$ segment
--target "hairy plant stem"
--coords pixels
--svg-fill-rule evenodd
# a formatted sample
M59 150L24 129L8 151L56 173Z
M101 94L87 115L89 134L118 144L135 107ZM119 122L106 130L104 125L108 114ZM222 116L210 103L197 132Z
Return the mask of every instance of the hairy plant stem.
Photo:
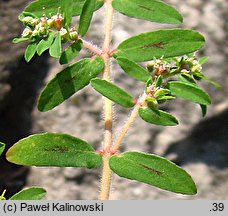
M81 38L80 39L83 43L83 47L87 48L88 49L92 52L96 54L97 55L101 56L103 52L101 52L103 51L91 43Z
M138 115L139 107L140 109L141 105L145 99L146 98L146 94L144 93L139 99L137 103L132 111L130 116L125 124L122 129L121 132L113 146L111 150L111 152L116 152L119 148L125 136L135 119Z
M104 99L104 114L105 130L103 146L103 161L102 172L101 181L100 194L99 199L102 200L108 200L109 198L111 182L112 172L109 166L110 153L110 149L112 145L112 126L113 116L112 103L109 99L105 98ZM106 0L106 14L105 21L104 42L102 51L103 53L102 55L105 63L105 67L103 75L103 79L110 81L110 49L111 37L112 25L113 15L112 0Z

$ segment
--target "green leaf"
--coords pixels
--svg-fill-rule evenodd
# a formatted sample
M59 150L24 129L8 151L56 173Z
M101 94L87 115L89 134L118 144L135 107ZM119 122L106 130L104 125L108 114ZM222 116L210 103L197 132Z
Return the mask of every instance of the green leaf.
M118 58L116 59L118 63L125 72L131 77L135 79L140 81L147 82L147 81L151 76L148 71L134 62L128 59L124 58Z
M154 59L154 57L158 58L165 57L163 58L173 57L186 54L191 53L199 49L203 46L205 41L203 36L197 32L191 30L183 29L165 29L163 30L159 30L151 32L141 34L137 36L132 37L122 42L118 47L116 52L114 53L114 57L122 57L130 59L133 61L139 62L146 61Z
M203 65L204 64L208 61L208 57L206 56L202 57L199 61L199 64Z
M75 0L60 0L60 10L61 14L63 14L64 21L64 25L65 27L69 27L71 24L72 17L74 12L73 13L73 9L72 5L73 5Z
M182 82L196 85L196 82L190 74L186 73L181 73L183 74L177 75L178 80Z
M163 81L163 79L161 75L159 75L156 80L155 85L156 88L161 86Z
M205 117L207 113L207 106L205 105L200 105L202 113L202 116Z
M46 190L42 188L34 187L33 187L26 189L22 190L11 197L9 200L39 200L43 199L46 194Z
M54 41L49 50L50 57L51 56L55 58L60 58L61 56L62 50L61 41L61 37L60 32L58 32Z
M32 13L38 17L42 17L45 13L47 17L48 16L51 14L56 14L58 11L58 7L61 5L64 5L65 2L68 3L69 8L67 9L72 10L72 16L77 16L81 14L82 8L85 2L85 0L73 0L72 4L69 4L69 0L61 0L61 4L59 0L35 0L37 1L32 1L24 10L24 12L28 12ZM103 7L104 1L102 0L96 0L96 5L95 10L99 9L102 5ZM69 11L65 10L64 9L64 13L66 13Z
M68 63L76 57L82 48L82 42L83 41L79 40L69 46L62 54L60 58L60 64L66 64Z
M39 56L48 49L50 48L53 42L54 38L54 32L52 31L51 30L47 38L42 39L38 44L37 47L37 53Z
M5 148L5 144L1 142L0 143L0 156L2 154Z
M197 74L197 77L202 79L208 82L213 85L213 86L217 88L221 88L221 85L211 80L201 73ZM195 77L195 74L194 75Z
M86 0L83 6L81 15L80 16L79 27L78 32L81 37L83 37L87 32L89 28L92 18L94 9L95 9L95 1L93 0Z
M50 81L48 83L44 89L41 93L38 102L38 109L41 111L46 111L50 110L60 104L71 96L78 91L88 85L91 79L96 77L99 73L103 71L104 67L104 62L101 57L97 57L94 59L84 59L77 62L69 66L65 69L60 72Z
M175 117L168 113L161 110L156 110L146 107L141 107L139 110L139 116L145 121L152 124L166 126L176 126L178 123L177 119Z
M113 155L110 159L110 168L117 174L122 177L129 179L134 180L148 184L166 190L177 193L192 195L197 193L197 189L195 184L190 175L183 169L172 162L166 159L156 155L151 154L147 154L139 152L126 152L119 156Z
M37 46L37 42L30 42L27 48L26 49L24 56L25 60L28 62L32 59L36 52Z
M16 44L22 42L29 40L29 38L15 38L11 41Z
M29 16L34 18L38 18L35 14L28 12L23 11L18 17L18 20L22 22L24 21L22 21L24 17Z
M156 99L158 102L163 101L175 99L175 97L173 96L166 95L164 96L160 96L157 98Z
M193 102L196 103L204 105L209 105L211 102L211 100L208 94L196 85L194 84L183 82L176 81L172 81L168 83L168 87L170 90L172 95L180 97Z
M112 2L113 8L121 13L130 17L147 20L154 22L163 23L174 24L178 24L182 23L183 19L179 12L177 10L170 6L160 1L152 0L113 0Z
M128 94L128 93L111 83L105 80L99 79L100 78L96 78L91 80L91 84L93 88L104 96L118 104L124 107L129 108L133 107L135 104L134 98Z
M101 156L97 154L91 146L86 142L78 138L70 136L70 135L54 133L45 133L43 134L38 134L30 136L21 140L11 147L8 151L6 155L7 160L11 162L19 165L36 166L46 166L69 167L82 167L93 168L97 167L101 165Z

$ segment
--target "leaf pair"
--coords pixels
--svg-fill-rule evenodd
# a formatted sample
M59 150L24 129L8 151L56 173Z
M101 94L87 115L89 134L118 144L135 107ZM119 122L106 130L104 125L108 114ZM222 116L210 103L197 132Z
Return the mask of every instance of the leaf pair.
M133 97L126 92L108 81L97 78L91 80L91 84L93 88L104 96L108 98L118 104L126 108L130 108L134 106L135 106L136 102ZM167 126L173 126L178 124L178 122L175 117L163 111L159 110L154 110L147 107L143 107L139 109L139 114L142 119L152 124Z
M17 164L39 166L56 166L60 167L65 166L94 168L101 165L102 161L101 155L98 155L90 145L84 141L74 137L64 134L44 133L46 134L39 134L31 136L21 140L12 147L9 150L6 155L9 161ZM142 182L167 190L178 193L187 194L196 194L196 188L194 183L190 176L182 169L164 158L155 155L151 155L137 152L128 152L122 154L119 156L115 155L111 156L109 164L111 169L120 176ZM42 189L30 189L27 193L22 192L11 198L12 200L19 199L38 199L44 196L45 191Z

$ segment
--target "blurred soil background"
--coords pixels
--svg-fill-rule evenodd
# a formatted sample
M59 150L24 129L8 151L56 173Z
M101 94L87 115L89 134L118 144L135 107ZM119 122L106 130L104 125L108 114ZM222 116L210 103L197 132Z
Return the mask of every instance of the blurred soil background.
M191 174L198 187L198 194L194 196L185 196L163 191L141 183L123 179L114 174L111 199L228 199L228 75L228 2L224 0L192 0L188 1L174 0L166 0L181 11L184 18L184 24L179 27L194 29L201 32L205 37L207 42L203 50L198 54L208 56L209 60L204 67L204 74L222 85L222 89L217 89L203 81L202 86L208 91L213 100L213 104L209 107L207 118L202 118L200 108L196 105L180 100L167 104L163 107L178 117L180 124L176 127L162 127L149 125L138 118L125 139L121 150L140 151L159 154L166 157L181 166ZM27 65L23 57L23 53L26 47L26 42L15 45L11 43L12 39L20 35L23 27L17 20L18 15L29 1L21 0L0 0L0 7L0 140L6 143L8 148L20 139L34 133L49 132L59 132L71 134L89 142L98 150L101 146L103 134L102 111L102 103L100 95L94 91L91 87L87 87L53 110L45 113L37 112L36 101L40 91L48 80L60 71L61 67L55 59L50 59L47 54L35 59ZM44 187L47 191L47 199L97 199L99 191L99 169L95 170L76 168L44 168L15 166L6 162L3 155L0 164L0 195L2 190L7 188L7 197L11 195L22 188L34 185ZM115 12L113 28L113 49L123 40L138 33L166 27L177 27L155 24L150 22L128 18ZM143 85L126 76L119 67L113 62L112 67L113 71L112 78L119 85L137 97L142 91ZM87 36L87 40L92 41L97 44L102 44L103 9L96 12L93 19L93 24ZM126 119L129 111L115 105L115 121L114 128L117 135ZM87 51L83 49L80 56L90 56Z

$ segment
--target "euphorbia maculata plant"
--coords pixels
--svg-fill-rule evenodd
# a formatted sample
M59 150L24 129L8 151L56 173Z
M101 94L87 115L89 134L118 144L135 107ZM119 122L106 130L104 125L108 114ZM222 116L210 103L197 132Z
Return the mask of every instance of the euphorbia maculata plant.
M101 149L95 150L90 144L83 140L66 134L52 133L45 133L32 135L19 141L9 149L6 155L8 161L19 165L34 166L81 167L94 168L101 167L101 183L99 199L104 200L110 198L110 186L113 173L125 178L145 183L166 190L177 193L192 195L197 193L196 185L189 174L184 170L170 161L157 155L140 152L120 152L119 149L125 136L138 114L141 119L151 124L166 126L174 126L178 124L178 120L171 114L161 109L161 105L179 97L197 104L201 106L203 115L205 115L207 106L212 102L209 95L198 86L198 81L205 80L217 86L217 84L205 77L202 72L202 65L206 60L205 56L198 60L196 53L205 43L204 37L196 31L180 28L151 31L134 36L122 42L116 47L111 47L113 13L115 11L130 17L154 22L170 24L182 24L182 17L176 9L161 1L153 0L62 0L55 1L51 0L37 0L31 2L19 16L19 20L24 24L25 28L20 38L14 39L14 43L28 41L28 46L25 52L25 59L28 63L36 54L40 55L49 50L50 56L58 59L60 64L66 64L65 68L49 81L38 98L38 111L45 112L51 110L88 85L104 96L104 138ZM145 83L145 87L138 98L134 98L128 93L114 84L110 77L110 61L116 61L125 73L135 80ZM84 37L88 31L94 12L105 5L104 40L102 49L90 42L85 40ZM116 140L113 139L113 102L131 110L129 116ZM74 62L74 58L79 55L80 51L85 48L91 51L91 57ZM79 22L73 26L71 22L73 16L80 16ZM146 63L146 68L139 63Z

